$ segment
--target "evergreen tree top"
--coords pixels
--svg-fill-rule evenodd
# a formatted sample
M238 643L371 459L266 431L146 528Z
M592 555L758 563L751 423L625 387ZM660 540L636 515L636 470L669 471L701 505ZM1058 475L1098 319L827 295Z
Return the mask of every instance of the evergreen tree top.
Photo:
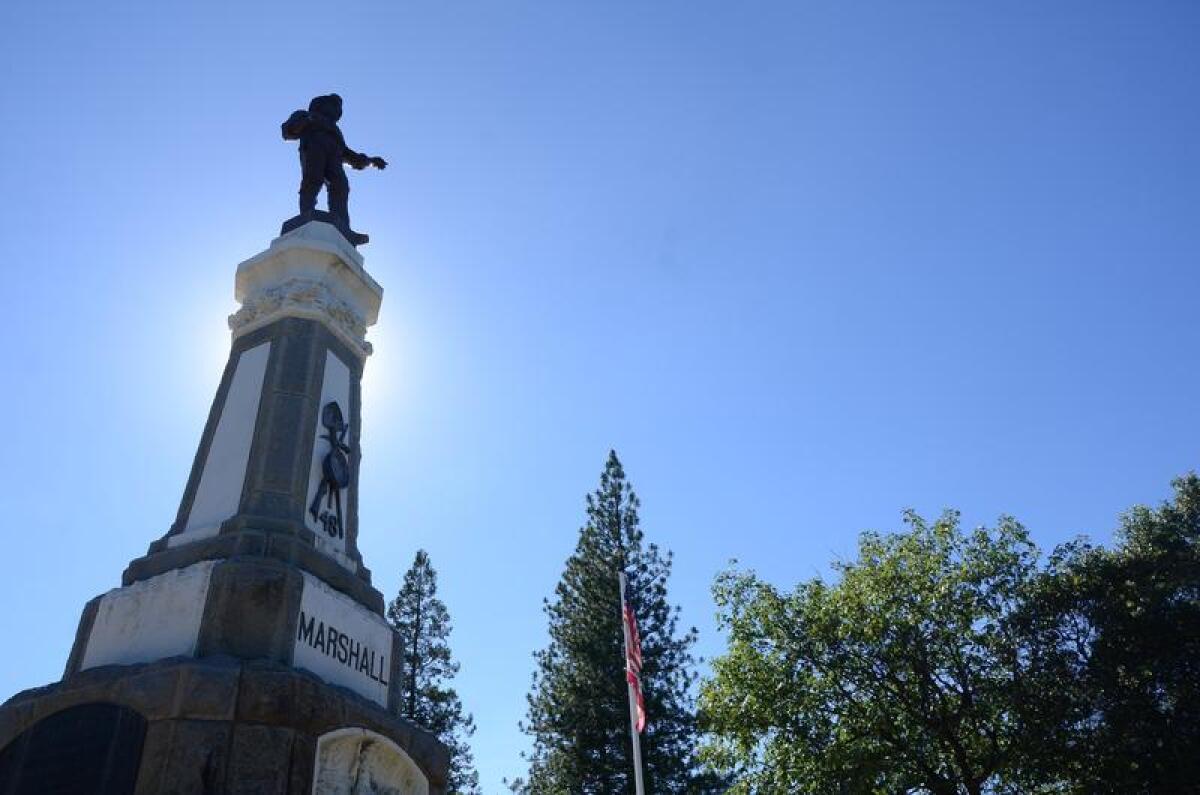
M475 729L472 716L464 712L460 699L450 683L460 667L451 652L448 641L451 628L449 613L443 602L437 598L437 575L425 550L419 550L405 575L399 592L389 605L387 613L389 621L400 636L403 659L402 697L400 710L403 717L432 732L450 749L451 757L448 792L452 795L479 795L478 779L468 741Z
M586 519L553 597L543 605L549 621L550 645L535 654L536 666L524 730L534 738L528 777L513 784L514 791L531 793L584 792L602 795L633 792L632 748L625 677L618 572L624 570L629 580L627 597L636 614L642 637L643 683L648 721L642 742L646 789L656 793L691 793L700 791L695 773L696 724L692 704L694 630L678 631L678 610L666 598L672 559L654 544L645 544L638 513L640 502L615 451L610 451L597 489L585 497Z

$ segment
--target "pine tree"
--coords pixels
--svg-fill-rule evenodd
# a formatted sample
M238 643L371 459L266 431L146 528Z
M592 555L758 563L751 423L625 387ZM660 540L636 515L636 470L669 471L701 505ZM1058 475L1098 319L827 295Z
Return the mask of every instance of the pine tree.
M459 669L459 665L453 658L448 643L451 626L448 612L443 602L437 598L437 575L425 550L419 550L398 594L388 607L388 620L401 636L403 655L403 674L400 715L432 733L450 748L451 760L447 791L453 795L479 795L480 789L468 740L475 730L473 716L465 714L457 693L449 684Z
M646 793L697 793L709 786L696 775L697 728L692 706L694 628L681 634L677 631L678 609L667 602L667 581L671 568L671 553L662 554L655 544L644 545L638 517L639 502L614 451L610 453L597 490L587 497L587 519L553 598L543 605L549 620L550 644L535 654L536 667L523 730L534 738L527 777L509 784L515 792L537 794L625 795L634 791L628 699L625 676L617 571L624 569L629 581L627 596L635 612L642 639L643 663L642 683L648 720L641 742Z

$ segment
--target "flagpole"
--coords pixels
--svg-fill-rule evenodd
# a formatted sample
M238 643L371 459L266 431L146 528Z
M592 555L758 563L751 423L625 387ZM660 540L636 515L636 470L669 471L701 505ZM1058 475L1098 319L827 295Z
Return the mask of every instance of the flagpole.
M635 778L636 795L644 795L644 788L639 733L637 729L637 708L635 695L632 683L627 680L627 685ZM626 671L628 671L628 660L630 641L629 627L625 620L624 612L626 601L626 577L622 570L618 573L619 581L621 616L621 624L623 633Z

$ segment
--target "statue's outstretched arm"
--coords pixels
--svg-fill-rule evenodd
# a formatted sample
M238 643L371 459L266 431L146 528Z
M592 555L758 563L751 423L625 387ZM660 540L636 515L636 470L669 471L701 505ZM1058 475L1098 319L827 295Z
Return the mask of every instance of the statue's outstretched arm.
M370 158L366 155L355 151L345 146L343 159L345 163L357 170L365 169L370 163Z
M382 170L387 167L387 163L382 157L373 157L360 153L356 152L348 147L344 147L344 162L357 170L363 169L370 165Z

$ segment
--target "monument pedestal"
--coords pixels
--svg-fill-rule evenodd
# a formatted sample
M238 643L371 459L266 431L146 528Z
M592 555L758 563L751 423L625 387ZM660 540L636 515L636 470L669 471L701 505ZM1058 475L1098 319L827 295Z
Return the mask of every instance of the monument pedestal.
M48 687L22 692L0 710L0 792L134 793L144 795L167 793L351 793L396 792L418 795L444 792L444 778L430 773L447 768L446 750L434 738L389 712L327 684L313 674L287 666L215 655L196 659L174 658L141 665L97 667Z
M449 754L436 739L397 716L402 654L358 549L357 487L360 462L361 375L370 347L364 336L377 317L383 291L364 269L362 258L335 227L315 220L287 232L237 269L235 294L242 306L230 319L232 349L173 526L124 572L121 586L86 604L62 683L20 693L0 708L0 794L44 792L346 793L375 791L425 795L443 793Z

